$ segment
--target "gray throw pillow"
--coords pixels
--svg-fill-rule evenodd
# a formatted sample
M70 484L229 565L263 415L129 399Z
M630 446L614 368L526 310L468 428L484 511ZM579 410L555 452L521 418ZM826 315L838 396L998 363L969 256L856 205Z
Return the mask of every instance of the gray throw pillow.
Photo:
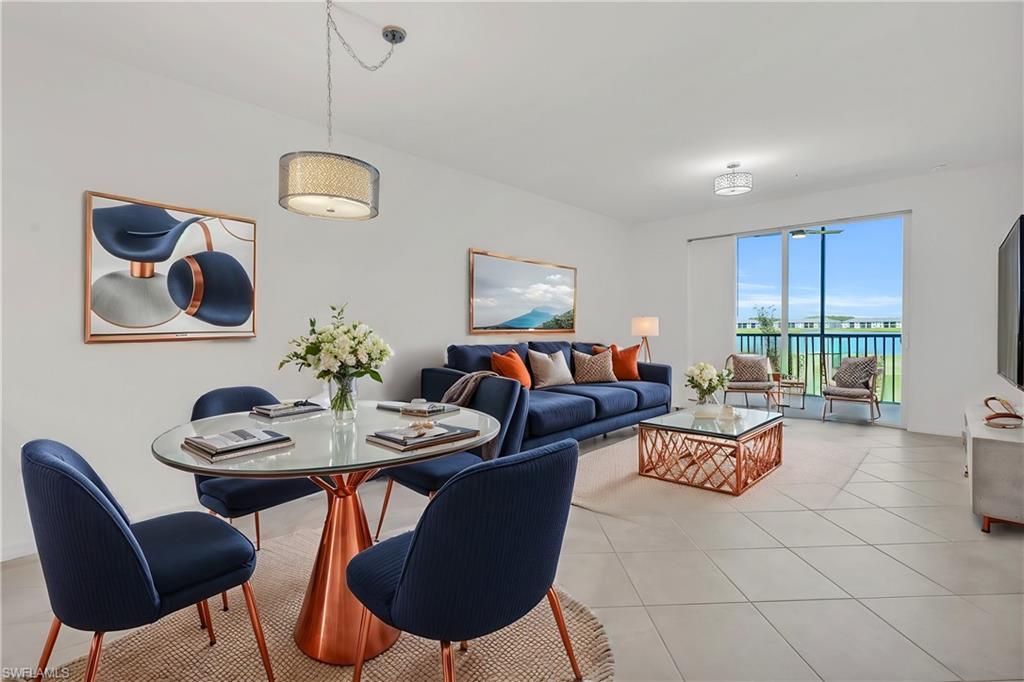
M592 355L573 350L572 352L575 369L574 379L576 384L612 382L618 381L613 371L612 358L612 353L604 352Z
M766 360L763 356L749 355L733 355L733 376L732 381L737 382L753 382L762 383L771 381L767 367Z
M549 354L542 353L531 349L528 353L529 362L534 381L533 388L537 389L554 386L570 384L574 383L573 377L570 371L563 352L559 351Z
M877 359L875 355L866 357L850 357L842 358L840 365L832 378L838 387L845 388L867 388L871 377L877 372Z

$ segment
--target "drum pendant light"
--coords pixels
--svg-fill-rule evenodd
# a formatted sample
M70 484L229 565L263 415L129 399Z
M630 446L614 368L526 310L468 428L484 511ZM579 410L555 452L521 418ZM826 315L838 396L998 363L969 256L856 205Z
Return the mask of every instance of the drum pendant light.
M367 64L358 57L339 31L332 15L332 0L326 0L327 68L327 125L328 151L296 151L283 155L279 162L279 203L283 208L302 215L340 220L367 220L378 216L380 173L373 165L362 160L333 152L333 93L331 55L332 33L336 35L352 58L365 70L376 71L390 59L395 46L405 40L406 32L399 26L385 26L381 35L390 46L384 57L376 64Z

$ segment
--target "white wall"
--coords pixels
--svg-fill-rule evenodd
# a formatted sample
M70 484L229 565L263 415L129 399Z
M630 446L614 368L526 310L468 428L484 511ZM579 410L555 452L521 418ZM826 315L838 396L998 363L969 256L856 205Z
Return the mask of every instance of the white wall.
M440 364L447 343L485 340L467 336L468 248L476 247L574 265L579 267L578 340L627 342L632 311L624 282L628 232L615 221L363 141L336 135L336 148L376 164L382 175L380 218L366 223L337 223L296 216L277 206L277 163L282 152L324 147L323 129L239 102L18 34L17 7L4 7L3 60L3 387L3 557L33 551L19 468L20 444L39 436L62 440L84 453L134 518L197 505L191 476L158 465L148 450L154 436L187 419L195 397L216 386L259 384L282 396L308 395L318 388L306 373L275 369L289 338L303 332L309 315L326 316L329 303L350 302L350 313L376 327L398 354L384 370L385 385L361 384L365 397L417 395L419 368ZM250 340L84 345L83 340L83 191L96 190L253 217L258 224L258 337ZM412 106L401 98L380 106Z
M675 366L676 391L683 391L682 370L695 360L718 360L724 349L712 359L693 355L702 341L688 342L688 334L701 335L700 329L689 329L685 273L687 238L794 225L906 210L912 211L905 261L908 286L904 301L904 365L903 390L908 430L951 435L959 434L962 406L994 393L1020 401L1023 396L996 376L996 254L998 245L1024 207L1020 160L975 168L934 173L785 200L739 206L634 226L635 258L645 264L638 282L651 314L661 315L662 336L655 341L654 354ZM689 305L703 305L692 290Z

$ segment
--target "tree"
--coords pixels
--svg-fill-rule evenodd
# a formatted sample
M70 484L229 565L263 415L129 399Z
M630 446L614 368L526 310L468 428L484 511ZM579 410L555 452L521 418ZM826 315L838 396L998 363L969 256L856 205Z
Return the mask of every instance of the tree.
M760 332L767 337L765 340L765 352L775 371L781 372L779 353L777 345L773 348L770 344L770 338L781 334L780 330L777 324L780 320L776 315L776 310L774 306L758 306L754 308L754 319L757 323Z

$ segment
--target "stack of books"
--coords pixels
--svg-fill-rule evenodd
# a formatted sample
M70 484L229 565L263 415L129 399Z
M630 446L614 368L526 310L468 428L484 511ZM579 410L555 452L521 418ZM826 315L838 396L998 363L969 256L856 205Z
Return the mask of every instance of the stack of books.
M189 452L198 455L211 462L215 462L238 457L282 449L293 445L293 441L289 436L267 429L238 429L214 435L186 437L182 447Z
M275 418L292 416L323 411L325 409L316 403L303 400L298 401L268 405L254 406L250 414L254 416L274 419Z
M413 426L400 427L378 431L367 437L367 442L403 452L477 437L481 433L477 429L441 424L435 424L428 428Z

